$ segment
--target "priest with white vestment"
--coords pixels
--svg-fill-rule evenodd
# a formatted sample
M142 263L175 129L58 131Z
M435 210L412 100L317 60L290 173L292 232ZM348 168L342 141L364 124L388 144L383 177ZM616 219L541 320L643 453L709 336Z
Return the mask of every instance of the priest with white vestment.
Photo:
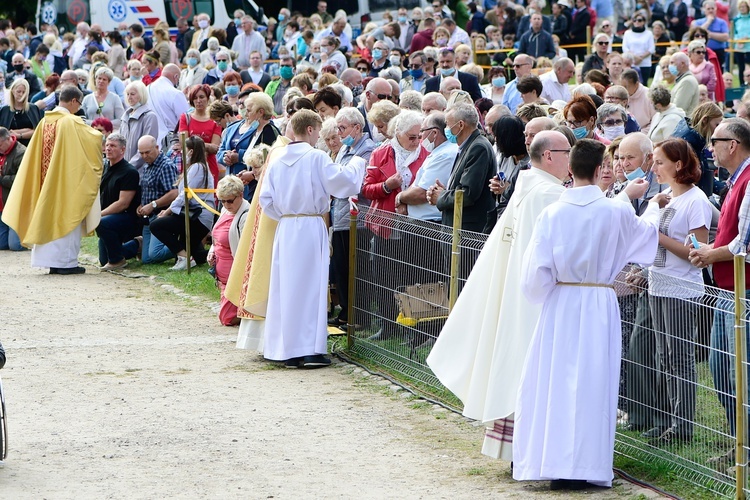
M330 365L330 361L327 357L327 288L329 273L330 252L326 217L330 209L330 197L346 198L358 194L362 185L366 165L364 160L350 162L345 166L333 163L323 151L315 149L322 122L318 114L308 110L298 110L289 123L298 142L291 143L269 163L259 195L259 202L264 214L278 222L273 244L268 301L264 335L264 358L271 360L285 361L288 368L312 368Z
M569 157L575 187L564 192L558 201L544 210L537 221L522 265L520 285L530 303L541 304L542 310L527 352L517 397L513 440L514 480L552 480L551 489L582 489L591 484L610 487L613 477L613 461L621 350L621 329L619 307L613 285L616 277L627 263L652 264L658 247L659 203L665 195L661 194L653 198L644 214L639 219L631 205L607 199L597 185L605 146L598 141L583 139L574 146Z

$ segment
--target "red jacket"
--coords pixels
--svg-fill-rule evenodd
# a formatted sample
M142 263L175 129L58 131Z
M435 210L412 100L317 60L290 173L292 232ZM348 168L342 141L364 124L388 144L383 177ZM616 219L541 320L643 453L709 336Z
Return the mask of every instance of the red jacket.
M396 173L395 154L394 149L389 143L374 150L371 155L370 164L367 169L362 190L363 196L372 201L368 212L365 218L366 226L375 234L385 239L389 238L391 230L389 221L383 219L383 215L380 211L395 213L395 197L402 190L398 187L387 194L383 188L386 180ZM408 167L412 174L412 182L422 164L429 154L425 149L420 146L420 153L417 159Z
M420 32L415 33L412 39L410 47L410 52L412 53L423 49L428 46L432 46L434 43L432 39L434 29L427 29Z

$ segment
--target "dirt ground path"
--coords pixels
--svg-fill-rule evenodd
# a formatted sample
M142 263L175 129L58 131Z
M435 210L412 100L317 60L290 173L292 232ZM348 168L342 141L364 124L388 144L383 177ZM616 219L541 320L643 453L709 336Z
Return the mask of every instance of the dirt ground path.
M547 484L520 484L510 478L508 464L484 458L479 452L482 430L458 416L407 397L382 380L343 363L315 371L286 370L235 347L236 329L219 326L214 314L203 302L183 299L149 279L130 279L88 268L83 276L51 276L29 267L29 254L1 253L0 280L4 288L0 337L8 354L8 364L0 373L5 387L10 435L10 455L0 471L0 497L5 499L274 498L402 498L449 499L570 497L546 492ZM620 484L613 489L580 495L590 498L629 498L645 492Z

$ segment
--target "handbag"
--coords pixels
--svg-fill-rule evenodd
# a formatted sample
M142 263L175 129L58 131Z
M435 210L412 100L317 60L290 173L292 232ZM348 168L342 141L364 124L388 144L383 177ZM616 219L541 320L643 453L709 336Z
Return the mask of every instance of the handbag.
M421 319L433 317L446 316L448 312L449 302L449 292L448 288L444 282L437 282L435 283L419 284L398 287L394 295L399 308L400 312L404 317L416 319Z

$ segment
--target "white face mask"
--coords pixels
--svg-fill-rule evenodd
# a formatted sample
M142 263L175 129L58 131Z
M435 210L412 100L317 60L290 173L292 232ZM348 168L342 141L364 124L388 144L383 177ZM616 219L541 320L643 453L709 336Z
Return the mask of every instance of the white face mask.
M434 149L435 147L434 143L433 143L426 139L422 140L422 146L426 151L431 153Z

